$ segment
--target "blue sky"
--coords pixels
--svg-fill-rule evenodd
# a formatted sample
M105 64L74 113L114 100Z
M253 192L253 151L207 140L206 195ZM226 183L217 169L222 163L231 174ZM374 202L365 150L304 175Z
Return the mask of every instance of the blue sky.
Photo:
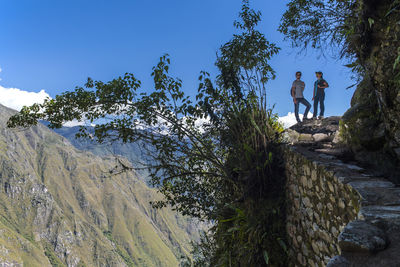
M161 55L167 53L171 56L173 74L181 78L186 92L193 95L197 88L197 78L201 69L216 74L214 63L218 49L222 44L230 39L235 30L233 25L241 6L241 0L205 0L201 1L173 0L168 1L162 0L145 1L133 0L73 0L65 1L43 0L0 0L0 69L0 86L4 88L18 88L24 91L37 92L43 90L52 97L57 94L83 84L87 77L107 81L126 72L134 73L143 83L146 88L151 88L151 69ZM301 69L306 86L306 97L311 101L312 93L312 84L315 79L315 70L322 70L331 87L327 90L326 115L340 115L348 108L354 89L345 90L352 83L349 70L343 67L343 63L329 57L318 58L318 51L309 50L306 54L298 54L276 29L288 1L264 0L252 0L252 6L263 13L263 19L259 28L267 38L282 48L281 53L270 62L277 72L277 78L268 84L269 105L275 104L275 110L281 117L293 111L293 104L288 93L296 71Z

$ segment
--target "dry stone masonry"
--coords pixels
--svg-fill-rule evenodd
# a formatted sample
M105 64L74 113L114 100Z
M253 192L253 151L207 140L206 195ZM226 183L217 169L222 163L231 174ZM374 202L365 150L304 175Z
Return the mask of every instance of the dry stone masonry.
M321 263L327 264L331 257L340 253L338 242L339 233L344 229L346 223L356 219L360 208L358 194L348 185L344 184L335 176L333 172L328 171L317 162L303 156L299 150L295 148L286 150L287 198L289 202L287 220L287 231L290 237L290 246L293 248L291 258L295 259L294 264L300 266L322 266Z
M287 228L291 266L315 266L344 267L357 266L390 267L400 266L400 188L383 177L377 176L374 170L362 165L354 160L354 156L341 142L339 132L339 123L340 117L331 117L323 120L311 121L296 125L285 132L286 138L290 144L284 148L287 180L286 193L288 201L287 218Z

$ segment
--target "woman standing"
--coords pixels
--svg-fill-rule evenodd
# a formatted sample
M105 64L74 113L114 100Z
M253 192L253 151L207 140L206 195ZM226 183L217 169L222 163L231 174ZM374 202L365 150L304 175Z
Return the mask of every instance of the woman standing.
M314 84L313 98L314 102L314 108L313 119L317 119L318 107L318 102L320 105L320 112L319 119L323 119L324 115L325 108L324 104L325 96L325 88L329 88L329 84L323 78L323 74L321 71L317 71L316 74L317 79Z

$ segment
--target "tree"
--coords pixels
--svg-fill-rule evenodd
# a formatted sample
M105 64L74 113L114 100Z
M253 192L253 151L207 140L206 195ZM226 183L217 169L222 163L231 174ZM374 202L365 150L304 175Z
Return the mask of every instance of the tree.
M390 173L400 164L400 93L399 89L400 81L400 56L398 48L400 44L400 1L396 0L313 0L309 1L293 0L288 4L288 9L283 16L279 30L291 41L294 47L306 48L310 46L324 52L329 49L332 54L349 61L348 67L351 67L360 81L354 94L351 104L351 108L344 114L342 131L348 142L355 152L363 152L359 160L382 166Z
M200 72L198 93L194 102L184 93L180 79L169 76L170 60L166 54L153 69L154 91L150 93L141 90L141 83L130 73L106 83L89 79L85 85L47 100L43 103L24 108L9 120L8 127L27 127L35 124L40 120L48 120L50 128L60 128L66 120L83 120L96 124L93 138L100 142L108 140L121 140L126 143L140 141L148 153L151 164L147 165L153 185L165 196L164 200L153 203L158 208L169 205L181 213L214 222L214 226L206 238L209 248L216 248L207 261L212 266L241 266L245 264L253 266L273 265L284 266L282 259L285 252L284 239L285 239L283 189L284 181L279 147L281 127L272 111L267 109L266 83L276 75L267 61L280 50L255 29L261 18L261 14L251 9L248 0L244 0L239 19L234 25L239 31L231 40L221 47L216 64L220 72L214 85L207 72ZM91 137L86 127L82 127L77 137Z
M287 38L291 40L294 47L305 49L309 46L319 50L323 53L329 48L334 48L333 52L336 54L338 50L344 52L339 56L351 56L351 52L347 49L348 43L346 40L347 33L349 30L349 25L348 20L352 18L355 1L351 0L324 1L318 0L307 1L299 0L295 0L288 3L288 9L284 14L279 29Z

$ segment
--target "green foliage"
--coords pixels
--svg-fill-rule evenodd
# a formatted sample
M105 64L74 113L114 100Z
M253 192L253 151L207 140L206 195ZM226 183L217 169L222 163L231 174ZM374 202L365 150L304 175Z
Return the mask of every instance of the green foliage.
M231 183L235 186L221 184L225 191L230 193L225 200L221 201L215 223L208 236L204 237L194 250L194 266L286 266L285 223L284 179L282 165L282 156L279 150L279 134L281 130L272 115L253 107L231 115L228 129L229 133L225 133L225 141L229 142L230 152L226 162L226 167L230 172Z
M127 266L131 267L135 266L135 265L130 256L124 249L121 249L121 247L117 245L117 249L116 247L117 252L121 257L123 259Z
M231 213L231 218L219 221L216 231L219 246L216 252L216 260L215 264L210 266L286 266L287 250L283 233L285 228L284 207L283 199L275 199L271 200L264 200L250 201L244 205L241 205L242 209L230 207L226 207L225 212Z
M356 1L352 0L313 0L309 1L303 0L293 0L288 3L288 9L284 14L279 29L286 37L292 41L293 46L297 47L306 48L310 45L312 48L323 49L330 45L340 49L344 53L341 55L348 55L346 39L352 29L347 21L351 18Z
M231 179L236 186L230 190L230 198L221 205L213 234L215 241L216 250L210 266L266 266L265 255L268 255L269 266L285 266L285 250L279 241L285 243L285 227L284 182L282 164L282 156L279 150L278 129L271 125L270 114L264 112L253 107L251 110L245 109L231 117L229 127L230 131L227 135L232 150L227 159L226 165L230 172Z
M240 20L234 23L235 27L243 32L234 35L234 37L220 48L220 52L216 64L220 71L218 78L218 85L225 88L230 88L233 90L235 97L240 98L245 94L257 96L264 109L266 108L266 84L268 80L275 77L275 72L268 63L272 56L278 53L279 49L275 44L268 42L264 35L255 28L261 20L261 13L250 9L249 5L249 1L244 1L241 14L239 14Z
M394 31L394 26L389 22L394 16L396 21L399 21L400 7L400 2L397 0L373 1L355 0L313 0L309 1L301 0L293 0L288 3L288 8L283 16L279 27L279 31L292 41L293 46L305 49L309 46L325 51L329 48L333 48L332 53L341 57L350 58L352 63L347 65L354 71L364 77L366 64L365 58L369 53L378 40L374 40L373 31L383 32ZM397 60L393 58L394 69L398 65Z
M209 231L210 232L203 232L198 243L193 243L193 249L192 253L193 259L187 257L182 260L180 267L196 267L213 266L213 259L216 252L216 244L213 232Z
M52 266L53 267L65 267L65 266L61 261L55 254L53 250L48 243L44 245L45 249L45 254L49 261Z
M262 14L251 9L248 1L244 1L239 21L234 24L239 31L231 40L221 47L216 64L220 71L215 85L206 72L200 72L198 93L195 102L182 91L182 80L169 76L170 58L166 54L153 69L154 91L149 93L140 88L141 83L130 73L106 83L89 79L85 86L47 100L42 104L24 108L9 120L8 127L24 127L34 124L39 120L48 120L50 128L60 128L64 122L74 119L96 123L93 135L83 126L77 137L91 137L100 142L118 140L125 142L141 141L151 163L145 166L149 170L152 184L164 195L164 199L152 203L159 208L169 205L183 214L214 222L215 226L199 246L194 259L197 266L284 266L285 253L284 202L282 159L279 148L282 128L272 110L267 110L266 83L276 75L267 61L280 50L269 42L256 28Z

